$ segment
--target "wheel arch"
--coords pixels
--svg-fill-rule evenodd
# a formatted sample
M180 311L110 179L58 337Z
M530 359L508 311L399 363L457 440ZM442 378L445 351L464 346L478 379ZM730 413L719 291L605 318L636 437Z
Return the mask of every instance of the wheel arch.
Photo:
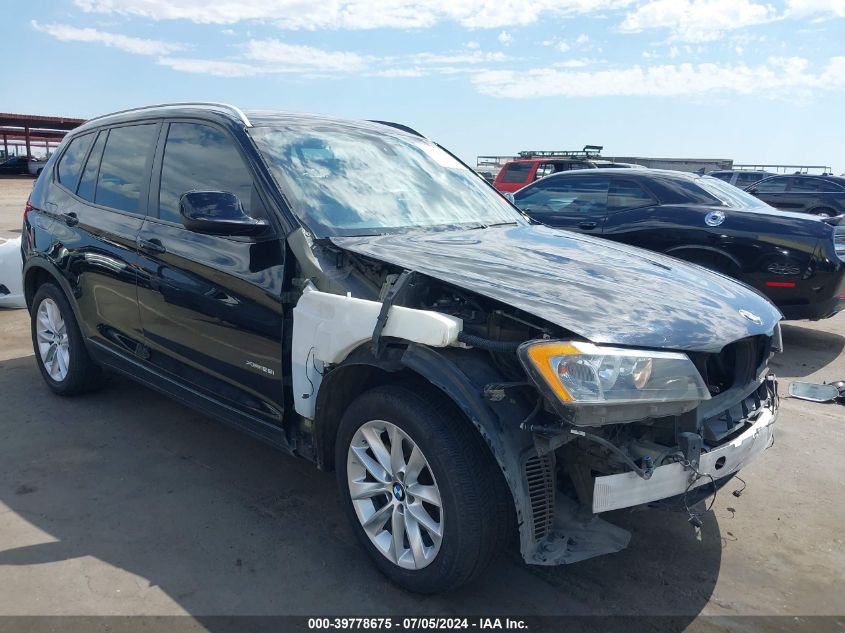
M39 287L45 283L50 282L59 287L64 293L68 299L75 317L77 309L75 303L72 299L73 295L65 279L51 266L37 259L34 259L27 262L23 268L23 287L25 300L27 309L31 309L32 305L32 301Z
M727 274L739 274L742 270L742 264L736 257L716 247L700 245L681 245L670 248L664 253L685 261L689 261L693 258L727 266L724 270L717 270L717 272L723 272Z
M814 215L821 215L821 212L825 212L824 215L828 217L834 217L842 213L836 209L832 206L827 204L820 204L810 209L806 213Z
M324 470L333 470L335 441L341 416L353 399L365 390L384 384L406 385L427 396L445 398L456 414L456 418L475 427L497 464L512 497L523 548L530 547L529 527L532 523L531 495L523 473L525 461L536 454L533 435L519 428L519 422L529 414L533 404L519 397L507 398L495 403L485 400L482 395L484 384L503 381L493 374L488 357L478 350L436 349L412 343L388 347L380 359L374 358L368 346L359 347L342 363L325 375L318 391L314 424L314 443L318 466Z

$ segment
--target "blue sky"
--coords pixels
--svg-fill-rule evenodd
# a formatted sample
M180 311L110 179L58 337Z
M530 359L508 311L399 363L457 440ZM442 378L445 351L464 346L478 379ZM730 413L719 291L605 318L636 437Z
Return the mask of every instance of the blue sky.
M573 149L588 143L604 145L607 155L722 157L744 162L810 163L832 165L837 174L845 170L845 0L425 0L40 0L36 2L7 2L3 10L4 49L15 52L13 63L4 64L0 111L86 117L135 105L184 100L220 100L248 108L268 108L400 121L416 128L474 164L476 154L509 154L524 149Z

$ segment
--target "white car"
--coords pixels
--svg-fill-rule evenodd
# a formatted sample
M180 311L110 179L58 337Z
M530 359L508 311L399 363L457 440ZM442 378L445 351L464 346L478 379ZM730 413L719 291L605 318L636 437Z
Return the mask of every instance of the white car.
M21 237L12 239L0 238L0 308L25 308L25 301L23 293L22 276Z

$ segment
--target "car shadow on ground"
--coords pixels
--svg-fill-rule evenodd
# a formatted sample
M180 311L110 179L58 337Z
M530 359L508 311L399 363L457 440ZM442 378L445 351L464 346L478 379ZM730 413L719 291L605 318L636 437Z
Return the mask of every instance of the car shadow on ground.
M845 346L845 336L801 326L801 322L782 323L782 334L784 346L784 353L773 357L769 363L776 373L788 376L803 377L810 375L827 366L838 358Z
M475 616L611 615L676 616L662 628L652 621L651 630L682 631L705 606L713 593L725 539L712 512L704 514L700 539L682 515L660 511L615 512L605 518L633 532L631 544L625 551L565 567L525 566L516 551L506 552L477 583L445 595L419 596L404 592L384 579L369 562L339 508L334 477L212 421L124 378L114 378L102 392L68 400L52 395L42 383L32 356L0 362L0 500L18 520L35 526L22 541L6 535L0 548L0 578L7 574L42 574L53 605L67 595L95 594L98 613L118 613L127 608L142 614L154 596L171 611L183 610L194 616L268 615ZM79 570L87 556L106 564ZM560 623L550 623L531 630L560 630ZM203 626L213 631L219 619L202 619ZM37 609L22 595L21 609ZM86 609L71 601L67 610Z

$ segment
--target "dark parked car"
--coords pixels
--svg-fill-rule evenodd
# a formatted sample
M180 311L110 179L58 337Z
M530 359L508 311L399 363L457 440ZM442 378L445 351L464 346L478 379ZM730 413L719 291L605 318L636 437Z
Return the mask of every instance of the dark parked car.
M655 502L696 515L693 507L769 446L777 413L776 383L767 368L770 355L781 348L778 310L756 292L723 276L654 253L529 223L483 180L438 145L399 125L267 112L244 113L229 105L187 104L137 109L93 119L71 132L38 180L25 209L23 226L24 284L37 363L48 388L67 397L98 387L105 369L124 374L337 474L339 497L360 542L386 576L414 591L443 591L477 577L516 531L525 561L542 566L569 563L626 548L631 534L592 514Z
M709 176L717 178L735 186L743 189L763 179L773 175L772 173L764 171L748 170L716 170L708 173Z
M0 163L0 174L5 175L22 175L29 174L29 162L25 156L14 156L8 158Z
M818 319L828 317L845 308L845 223L836 228L821 218L778 211L740 190L717 179L678 172L648 169L620 172L616 170L582 170L553 175L521 190L514 195L515 203L528 215L546 225L584 232L675 256L741 280L760 291L776 304L787 319Z
M785 211L805 213L827 217L832 217L845 214L845 178L833 176L797 175L777 175L762 180L747 188L748 192L772 206Z

